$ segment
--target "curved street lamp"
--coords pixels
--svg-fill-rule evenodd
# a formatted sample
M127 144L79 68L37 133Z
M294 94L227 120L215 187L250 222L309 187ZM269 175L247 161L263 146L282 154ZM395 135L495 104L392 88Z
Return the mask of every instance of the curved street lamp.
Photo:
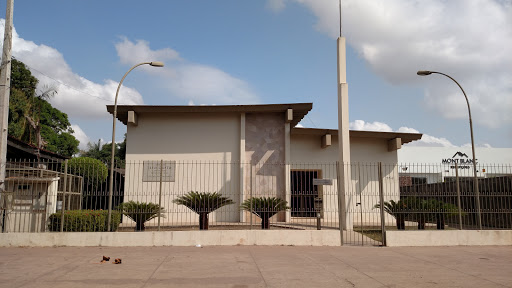
M129 70L125 73L119 84L116 92L115 99L113 117L112 141L111 158L110 175L109 192L108 215L108 223L107 231L111 231L111 221L112 207L113 185L114 159L115 149L115 130L116 126L117 108L117 102L119 91L124 80L129 73L134 69L139 66L144 65L150 65L156 67L164 67L164 63L155 61L156 62L143 62L135 65Z
M478 184L477 173L476 162L475 149L473 131L472 120L470 106L467 96L464 90L460 84L456 80L450 76L441 72L421 70L417 72L417 75L422 76L427 76L433 74L438 74L443 75L449 78L455 82L461 90L466 100L469 116L469 120L471 136L471 142L473 158L474 186L474 191L475 191L478 220L478 224L480 231L482 228L481 216L480 203L480 196Z

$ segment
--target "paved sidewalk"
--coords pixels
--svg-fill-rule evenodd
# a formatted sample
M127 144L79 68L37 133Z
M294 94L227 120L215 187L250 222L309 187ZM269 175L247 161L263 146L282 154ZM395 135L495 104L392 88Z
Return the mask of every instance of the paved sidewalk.
M375 247L302 247L280 246L218 246L201 248L191 247L91 247L87 248L73 247L45 248L0 248L0 287L124 287L294 287L501 287L512 287L512 246L472 247L431 247L397 248ZM110 256L111 262L100 264L103 255ZM116 258L122 258L122 264L116 265L111 263Z

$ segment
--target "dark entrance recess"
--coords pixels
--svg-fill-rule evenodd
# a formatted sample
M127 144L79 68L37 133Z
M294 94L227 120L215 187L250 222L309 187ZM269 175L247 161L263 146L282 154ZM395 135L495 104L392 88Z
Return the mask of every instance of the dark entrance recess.
M318 186L313 185L313 179L318 178L318 171L291 171L291 217L316 217L315 204L315 197L318 197Z

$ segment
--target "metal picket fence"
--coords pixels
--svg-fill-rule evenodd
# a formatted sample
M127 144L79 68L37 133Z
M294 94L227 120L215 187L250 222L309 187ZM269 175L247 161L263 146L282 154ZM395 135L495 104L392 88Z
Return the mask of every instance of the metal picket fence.
M296 230L331 229L340 230L340 218L344 244L358 245L385 245L385 230L437 229L512 229L511 167L506 165L479 165L479 197L476 197L471 169L452 168L445 165L416 164L351 163L340 166L336 163L271 163L255 164L234 162L147 160L116 163L112 195L110 199L108 165L98 161L75 159L59 162L15 161L7 162L5 188L1 195L0 223L3 232L33 232L162 231L271 229L289 229Z

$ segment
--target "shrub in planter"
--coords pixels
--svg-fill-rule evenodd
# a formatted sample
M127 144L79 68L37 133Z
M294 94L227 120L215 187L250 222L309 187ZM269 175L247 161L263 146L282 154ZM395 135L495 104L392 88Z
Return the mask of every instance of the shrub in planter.
M133 220L136 224L136 231L141 231L145 230L145 222L153 219L159 216L164 217L164 208L156 204L149 202L149 203L130 201L120 204L117 209L124 215Z
M396 219L396 226L398 230L405 230L405 219L409 214L411 207L411 198L406 198L398 201L390 200L389 202L385 201L384 204L384 211L392 216ZM373 208L380 209L380 203L379 203L373 206L375 207Z
M106 232L108 223L108 211L104 210L69 210L64 212L64 217L63 232ZM52 213L49 219L48 227L50 231L59 232L61 228L61 220L62 212ZM120 223L121 215L118 211L112 211L111 231L116 231Z
M455 205L450 203L445 202L438 200L432 199L431 204L431 208L434 212L435 210L435 215L436 225L438 230L444 230L445 228L445 221L446 217L448 217L458 215L458 206ZM461 214L465 215L465 212Z
M279 212L286 210L291 208L287 206L287 201L279 198L273 197L253 197L248 199L243 202L240 208L243 210L249 211L262 219L261 225L262 229L269 229L270 218Z
M229 197L225 197L220 194L216 192L212 193L199 192L195 191L191 191L184 195L179 197L172 202L179 205L183 205L190 209L199 215L199 230L208 230L208 218L209 213L214 211L224 206L234 204L234 203Z

